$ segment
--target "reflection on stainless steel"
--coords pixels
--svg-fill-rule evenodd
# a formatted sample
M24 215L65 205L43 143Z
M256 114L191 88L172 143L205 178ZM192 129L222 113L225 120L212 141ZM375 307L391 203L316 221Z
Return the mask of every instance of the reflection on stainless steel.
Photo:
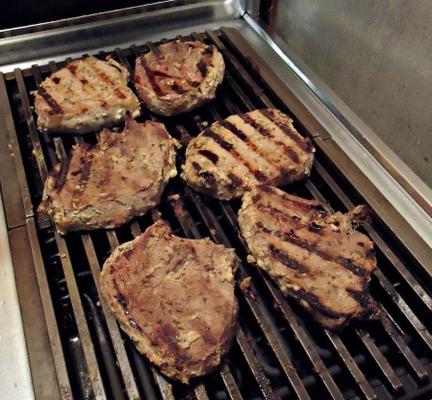
M312 0L279 0L273 27L292 50L364 120L381 138L393 150L432 188L432 141L430 137L432 122L429 109L432 80L432 56L431 28L432 6L429 0L409 1L400 0L364 1L330 0L323 2Z
M432 272L430 265L432 250L421 236L430 228L430 218L402 189L324 102L307 86L314 84L307 73L303 80L278 45L247 14L239 18L251 2L203 1L178 9L154 10L147 15L132 15L128 21L154 23L149 26L127 26L127 14L66 29L58 27L44 38L40 33L26 37L21 50L33 47L26 61L18 52L11 64L2 66L4 71L12 71L18 64L22 68L0 75L0 159L6 167L0 171L0 180L10 236L20 243L12 254L17 282L24 282L25 270L34 274L39 290L33 290L45 330L45 347L37 347L32 339L27 342L36 399L57 398L53 393L57 390L62 398L131 399L239 399L314 398L351 399L405 399L431 392L432 336L428 316L432 310L432 299L428 289ZM193 192L178 179L174 179L167 189L168 194L180 194L176 201L163 200L157 210L116 230L57 235L52 222L33 213L40 200L47 171L70 152L71 146L82 141L96 142L97 137L91 134L84 137L41 135L36 130L31 93L48 74L63 66L66 58L79 56L85 52L103 57L109 54L130 69L138 54L148 51L154 41L173 37L202 39L219 47L225 58L227 71L215 101L187 115L162 119L143 108L143 118L161 119L173 136L198 134L204 122L210 123L232 114L262 107L277 107L292 114L299 131L311 137L318 150L316 163L310 179L290 186L288 190L303 196L316 198L328 207L343 210L361 202L368 202L374 212L372 222L361 226L376 243L379 267L372 280L371 293L384 312L381 322L350 326L341 334L324 330L316 324L293 302L286 300L264 273L247 264L245 245L237 228L237 202L221 202ZM237 289L240 306L240 326L234 346L221 369L189 386L178 385L167 380L138 353L134 345L125 338L105 302L100 298L99 275L101 266L113 248L137 235L157 218L159 212L172 226L176 234L187 237L209 236L216 242L235 248L242 260L236 280L252 277L250 289ZM18 292L25 327L37 311L26 300L25 291ZM51 385L51 398L42 391L39 369L48 375L54 371L58 385ZM17 37L5 39L3 49L20 42ZM189 21L186 27L172 21L173 14L181 22ZM156 33L154 21L161 22ZM218 30L222 25L234 28ZM75 48L66 42L73 39ZM25 256L30 250L33 258Z

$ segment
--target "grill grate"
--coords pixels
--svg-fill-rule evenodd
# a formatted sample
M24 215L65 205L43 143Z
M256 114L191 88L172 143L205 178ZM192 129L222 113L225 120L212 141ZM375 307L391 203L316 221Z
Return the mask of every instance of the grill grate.
M294 302L287 300L262 271L247 264L245 245L237 227L236 213L239 207L239 201L224 202L197 194L176 178L168 186L159 209L116 230L73 233L63 237L56 233L49 221L40 219L29 224L33 254L59 384L63 398L102 399L263 399L291 398L312 399L401 399L428 398L432 393L432 323L427 317L432 310L432 301L427 278L420 267L377 216L361 227L376 243L379 270L375 272L370 291L384 312L382 321L367 323L354 322L339 334L323 330ZM133 345L120 330L106 303L100 297L99 278L101 266L113 248L140 233L160 215L169 222L177 235L193 238L209 236L216 242L235 248L242 260L237 277L238 282L247 277L253 278L250 290L236 289L240 305L240 327L233 347L221 369L187 386L168 381L138 353ZM276 107L290 114L289 110L262 79L257 68L236 47L227 30L191 35L196 38L216 45L224 55L227 67L225 79L214 102L187 115L167 118L157 117L144 110L141 119L161 119L173 136L178 138L197 135L205 124L229 115L262 107ZM66 63L51 63L6 75L6 84L33 205L39 204L47 171L68 154L73 144L82 141L95 143L98 137L92 133L81 137L44 135L36 130L30 93L37 88L42 79ZM306 197L315 197L329 209L346 210L363 201L348 181L318 148L313 174L308 180L290 185L288 191ZM108 53L100 52L98 58L110 54L131 71L136 56L152 48L152 42ZM293 115L299 132L308 133ZM181 195L174 200L172 194Z

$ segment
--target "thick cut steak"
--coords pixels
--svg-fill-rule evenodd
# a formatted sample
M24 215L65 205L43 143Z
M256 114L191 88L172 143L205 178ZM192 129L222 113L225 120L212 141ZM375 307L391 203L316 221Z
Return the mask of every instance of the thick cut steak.
M243 196L243 203L239 213L239 223L242 235L246 241L250 252L250 261L255 263L264 270L277 282L283 293L294 298L326 328L339 328L354 318L376 318L378 309L368 293L368 284L376 264L373 242L365 235L355 230L352 225L353 221L365 218L365 206L358 206L346 214L339 213L331 214L324 212L318 202L290 195L274 187L268 186L258 186Z
M137 58L135 70L135 86L142 102L153 112L162 115L169 116L189 111L214 98L217 86L222 82L225 68L223 57L215 46L196 41L189 41L185 42L177 40L163 44Z
M240 197L245 191L258 184L283 185L303 178L309 175L312 166L314 155L314 149L310 141L299 134L294 127L292 119L278 110L272 109L262 109L238 115L233 115L222 121L216 122L189 142L186 152L186 161L183 167L182 176L190 186L196 190L224 200Z
M104 127L108 127L123 121L128 113L134 117L140 116L140 107L138 99L127 85L129 75L125 67L121 65L111 58L101 61L94 57L88 57L68 63L64 68L52 74L42 82L35 96L35 110L38 116L37 121L38 128L42 131L57 132L84 133L98 130Z
M134 342L139 350L168 377L187 383L191 378L207 374L219 365L222 357L229 349L236 332L238 306L234 291L234 274L238 261L234 251L212 242L208 239L191 240L174 236L165 222L161 220L151 226L142 234L133 240L119 246L105 262L101 276L101 290L122 328Z
M87 144L79 144L74 147L68 159L57 165L47 178L44 190L43 199L38 211L42 213L47 212L53 219L59 232L105 228L113 228L125 223L135 216L143 215L158 204L162 193L168 181L177 174L175 163L176 150L179 146L178 142L170 136L162 124L150 121L141 124L129 118L122 133L113 132L106 129L101 132L98 144L92 147Z

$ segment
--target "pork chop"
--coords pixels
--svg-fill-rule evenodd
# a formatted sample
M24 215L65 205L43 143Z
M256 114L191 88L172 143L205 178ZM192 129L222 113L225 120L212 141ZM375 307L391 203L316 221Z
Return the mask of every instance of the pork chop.
M134 117L140 116L140 105L136 96L127 85L129 74L125 67L109 57L104 62L92 56L70 62L67 66L52 74L42 82L35 96L35 109L37 116L37 124L39 129L44 132L59 132L84 133L98 130L122 122L128 113Z
M138 349L168 377L187 383L193 377L201 376L212 371L220 364L222 356L229 350L236 332L238 306L234 291L234 272L237 267L238 260L233 249L229 249L214 243L208 239L191 240L174 236L165 222L160 219L134 240L120 245L105 262L101 276L101 290L122 328L134 342Z
M244 195L238 219L241 232L249 248L251 261L267 272L276 282L283 293L295 299L325 327L333 329L341 327L354 318L376 318L377 309L368 292L368 285L372 273L376 267L376 261L373 242L365 235L355 230L352 225L353 221L364 218L366 211L365 206L358 206L346 214L339 213L331 214L324 212L318 202L290 195L277 188L269 186L259 186Z
M216 88L222 82L225 68L223 57L215 46L205 44L199 41L182 41L176 40L158 46L151 51L137 58L135 72L135 86L142 102L154 113L166 116L175 115L192 110L215 97Z
M315 151L309 139L303 137L294 128L292 119L278 110L272 109L262 109L238 115L233 115L222 121L216 122L189 142L186 152L186 161L183 167L182 176L191 187L200 192L225 200L241 197L245 191L258 184L283 185L303 178L309 175L312 165Z
M147 121L141 124L129 117L121 134L104 129L100 134L99 143L93 147L87 144L79 144L74 146L68 159L57 165L49 175L45 183L43 199L38 211L42 213L48 213L53 219L59 232L63 233L74 230L87 230L101 228L113 228L125 223L134 217L142 215L159 203L161 195L168 181L177 174L175 163L176 150L179 146L178 142L170 136L162 124L151 121Z

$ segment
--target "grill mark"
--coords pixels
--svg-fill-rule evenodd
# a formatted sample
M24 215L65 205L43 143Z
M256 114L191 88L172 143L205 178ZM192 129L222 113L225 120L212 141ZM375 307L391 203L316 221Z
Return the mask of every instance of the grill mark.
M319 297L303 289L296 290L292 289L288 289L288 293L297 300L305 300L311 307L313 309L318 310L322 314L327 317L332 319L349 318L354 315L351 313L338 313L332 310L331 310L321 303Z
M128 309L127 302L125 297L120 291L118 287L117 282L113 279L114 286L117 292L115 296L116 299L120 304L123 309L124 312L128 319L130 326L135 329L139 331L142 331L141 327L138 324L133 318L130 313Z
M251 126L264 137L270 139L274 143L282 148L285 154L295 163L299 163L298 154L291 148L278 139L268 130L263 126L253 119L250 115L246 114L240 114L239 116L243 121Z
M65 67L72 73L70 74L75 75L77 69L77 65L75 64L69 64Z
M294 215L294 216L287 215L285 212L275 207L262 204L259 204L255 207L260 211L271 214L278 214L278 219L281 219L288 222L292 221L297 224L301 221L302 218ZM258 198L255 202L259 201L259 199Z
M156 81L155 77L155 73L147 66L144 56L142 56L141 59L141 63L147 76L149 82L153 90L156 94L158 96L163 96L163 93L161 89Z
M67 173L68 173L70 165L71 159L71 155L61 162L60 171L56 174L54 174L55 176L54 190L58 191L57 192L61 191L61 190L66 182Z
M214 176L214 175L209 172L200 172L198 175L204 179L210 186L215 186L217 182L215 177Z
M308 225L308 230L312 232L317 234L321 234L322 232L322 226L318 225L314 222L312 222L312 223Z
M265 174L251 166L248 161L243 158L234 147L232 144L226 141L215 132L210 129L206 129L202 134L203 136L212 138L218 145L227 151L236 159L243 163L250 172L255 176L258 181L262 183L264 182L268 182L268 179Z
M171 86L171 89L177 94L182 94L188 92L188 89L184 88L176 82Z
M111 79L106 73L95 66L93 68L97 76L111 87L117 97L121 99L126 99L126 95L122 92L116 84L116 82L113 82Z
M238 187L242 185L243 183L243 181L238 177L234 174L232 173L228 173L227 175L230 180L231 180L232 184L234 187Z
M360 266L356 264L351 260L347 258L340 256L335 257L322 250L318 250L313 244L306 241L302 239L297 236L292 232L283 232L271 229L265 226L259 221L256 225L257 229L263 232L277 237L283 240L293 244L321 257L323 259L327 261L334 262L342 266L350 271L354 274L363 278L367 277L369 273L364 269Z
M308 268L304 265L298 262L294 259L290 257L287 253L282 250L279 249L272 245L270 245L269 248L272 256L283 264L289 268L297 271L301 273L305 273L308 272Z
M193 161L192 163L193 169L194 167L195 171L199 172L201 169L201 167L197 162Z
M92 157L87 155L88 151L88 147L80 158L81 168L81 172L78 184L77 183L78 188L73 191L72 198L72 203L78 203L82 194L84 191L90 176L92 161Z
M199 153L208 159L214 164L216 164L218 161L219 157L214 153L210 151L206 150L199 150Z
M205 77L207 73L207 66L203 59L201 59L197 64L197 69L198 69L200 73L202 78L206 78Z
M276 125L294 141L300 149L301 148L304 152L311 152L313 147L311 142L308 138L304 138L303 136L295 134L295 131L289 126L277 120L273 114L269 109L262 109L258 111Z
M291 171L284 168L280 166L277 162L273 162L272 160L268 159L266 154L260 150L244 132L232 123L228 121L224 120L219 122L221 126L228 130L241 140L247 145L249 149L257 154L261 157L267 162L274 168L279 171L280 175L291 175Z
M40 95L51 108L53 110L49 113L53 112L55 114L60 114L64 113L62 108L52 96L41 86L40 87L38 91Z

